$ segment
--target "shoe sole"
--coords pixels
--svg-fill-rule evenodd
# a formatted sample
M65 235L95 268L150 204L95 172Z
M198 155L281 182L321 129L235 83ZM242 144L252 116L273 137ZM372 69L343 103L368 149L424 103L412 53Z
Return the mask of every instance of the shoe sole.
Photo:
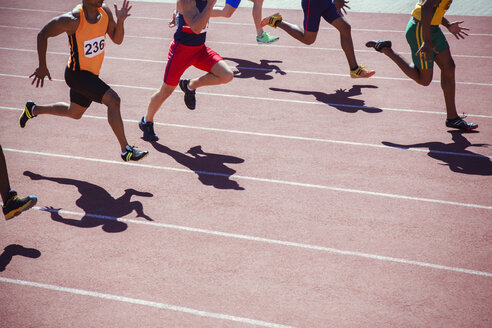
M135 161L139 161L146 157L149 153L147 151L147 153L143 155L143 156L136 160L132 160Z
M21 214L23 212L28 210L34 206L35 206L37 202L37 198L33 198L35 199L32 199L22 207L10 212L5 215L5 219L8 220L12 219L17 216Z
M270 44L275 42L279 40L279 38L273 40L272 41L266 42L258 41L257 39L257 43L260 44Z
M351 78L355 78L353 79L360 78L369 78L375 75L377 73L375 72L371 74L367 74L369 75L362 77L364 76L352 76L351 74Z

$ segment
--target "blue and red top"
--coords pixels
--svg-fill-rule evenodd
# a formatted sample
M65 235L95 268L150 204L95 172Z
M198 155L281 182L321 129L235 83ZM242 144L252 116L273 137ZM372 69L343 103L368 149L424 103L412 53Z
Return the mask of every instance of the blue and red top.
M174 35L174 39L175 41L188 46L200 46L204 44L206 39L206 32L208 28L208 22L204 29L198 34L193 32L191 28L186 22L182 14L178 13L177 18L177 29ZM207 0L195 0L196 6L201 13L207 5Z

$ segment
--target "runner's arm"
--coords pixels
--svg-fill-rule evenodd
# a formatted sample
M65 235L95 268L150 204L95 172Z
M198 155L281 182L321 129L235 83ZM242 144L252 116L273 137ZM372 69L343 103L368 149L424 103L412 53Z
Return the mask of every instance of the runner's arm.
M48 38L57 36L65 32L69 35L74 34L78 26L79 20L70 12L65 14L58 16L54 18L43 27L37 36L37 48L39 63L39 67L46 67L46 55L48 43Z
M469 34L465 31L469 31L469 29L465 27L460 26L464 21L449 22L445 17L442 18L442 22L441 24L448 29L448 31L456 37L456 39L464 39Z
M215 4L217 0L208 0L205 8L200 12L197 8L194 0L178 0L177 2L178 10L183 16L186 22L190 27L194 33L199 34L206 26L208 22Z
M122 44L124 37L124 22L126 18L130 16L129 11L133 7L129 5L129 1L124 0L121 9L116 8L118 7L114 4L115 11L115 15L117 19L115 23L113 15L110 9L105 5L103 5L103 9L105 10L108 15L109 21L108 26L107 33L111 39L115 44Z
M416 54L422 54L425 56L433 52L437 53L435 46L432 41L431 36L431 31L430 26L432 19L434 11L434 7L438 4L440 0L427 0L422 4L421 11L421 20L423 40L422 44L420 48Z
M39 64L34 73L29 76L29 78L33 77L32 84L36 83L36 87L40 86L43 87L44 83L44 78L47 76L51 81L51 77L47 65L46 56L48 44L48 38L57 36L65 32L70 36L76 32L79 22L79 18L74 16L74 13L70 12L54 18L43 27L37 36L37 51Z

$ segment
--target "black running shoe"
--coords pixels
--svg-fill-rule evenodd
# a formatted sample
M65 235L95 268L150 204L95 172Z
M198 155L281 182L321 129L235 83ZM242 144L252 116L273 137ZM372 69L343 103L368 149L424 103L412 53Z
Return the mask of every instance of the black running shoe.
M464 121L462 117L458 117L454 119L446 119L446 126L452 128L454 128L462 130L472 130L478 128L478 124L474 123L468 123L465 121Z
M190 110L194 110L196 105L196 100L195 96L196 90L190 91L188 88L188 84L189 86L190 79L180 79L179 85L181 89L184 93L184 100L186 105Z
M127 152L126 153L121 155L121 158L125 161L138 161L148 155L148 151L142 151L135 149L137 147L133 146L131 147L127 145L126 148Z
M153 122L145 122L145 120L143 116L141 120L139 123L139 127L143 132L143 139L146 141L158 141L159 137L155 134L153 126Z
M32 110L35 105L36 104L32 101L28 101L25 105L25 106L24 110L19 119L19 121L21 128L24 128L28 120L37 116L32 114Z
M33 207L37 202L37 198L34 196L30 196L23 198L19 198L14 190L10 190L9 193L9 198L6 203L2 207L3 211L6 220L12 219L12 218Z
M376 51L381 52L382 52L382 49L386 47L391 48L392 44L393 43L389 40L371 40L373 41L369 41L365 44L366 46L367 47L371 47L375 49Z

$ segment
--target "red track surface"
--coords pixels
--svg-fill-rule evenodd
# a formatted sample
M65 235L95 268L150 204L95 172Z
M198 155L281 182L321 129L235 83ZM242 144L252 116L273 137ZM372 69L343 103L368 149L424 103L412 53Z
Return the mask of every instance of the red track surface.
M284 325L302 327L490 327L492 302L492 173L491 122L492 82L486 70L492 59L492 17L465 17L465 24L475 34L459 42L448 36L457 66L457 105L480 125L478 133L449 132L444 126L444 102L438 81L425 88L412 83L383 55L364 48L366 39L392 38L395 50L409 54L403 33L386 30L403 30L409 16L349 13L358 60L377 70L377 76L368 80L351 80L336 32L325 23L314 46L305 47L279 30L270 31L281 39L271 46L256 46L249 9L239 9L232 19L212 22L207 43L239 70L231 84L198 90L196 111L187 111L179 91L171 96L156 117L156 131L162 139L154 146L141 140L137 122L144 113L151 95L161 82L169 41L174 31L166 27L173 5L133 3L132 15L126 23L126 38L122 46L108 45L102 76L120 94L127 138L151 154L136 165L124 165L119 158L119 147L105 118L105 107L94 103L81 121L41 115L20 129L16 121L27 98L42 104L68 100L68 90L62 78L68 52L66 36L50 39L48 61L53 79L42 89L33 88L27 78L37 66L35 47L36 33L56 12L6 9L39 9L64 12L72 7L64 1L3 0L0 9L0 85L0 141L6 153L12 186L21 194L38 195L38 207L11 221L0 223L2 248L18 243L0 255L0 321L4 327L236 327ZM301 23L300 11L283 11L286 20ZM194 157L186 151L199 145L205 154ZM190 68L184 76L195 77L200 72ZM42 208L62 209L58 214Z

